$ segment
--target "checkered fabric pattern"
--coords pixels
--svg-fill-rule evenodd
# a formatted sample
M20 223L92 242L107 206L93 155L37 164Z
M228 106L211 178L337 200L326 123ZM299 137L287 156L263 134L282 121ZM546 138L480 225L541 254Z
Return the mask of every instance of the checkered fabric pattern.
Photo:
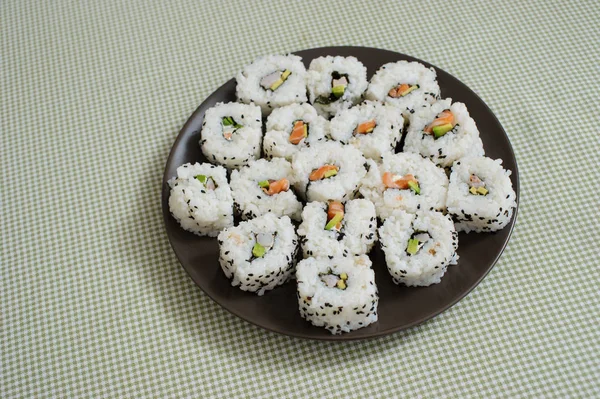
M376 397L439 398L600 397L600 366L599 157L600 7L596 1L410 2L333 2L321 1L65 0L48 1L4 0L0 3L1 246L0 251L0 398L150 397L275 398ZM512 239L496 267L474 291L450 310L418 327L372 341L340 343L304 341L266 332L224 311L196 287L179 264L166 239L160 206L161 179L167 156L180 127L203 99L256 56L329 45L358 45L391 49L426 60L448 71L474 89L495 112L510 137L520 167L521 195L519 218Z

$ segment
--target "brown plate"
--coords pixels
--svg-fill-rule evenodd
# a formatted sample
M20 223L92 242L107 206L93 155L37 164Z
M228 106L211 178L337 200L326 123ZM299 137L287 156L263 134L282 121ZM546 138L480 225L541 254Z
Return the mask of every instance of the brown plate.
M205 111L217 102L235 101L235 80L231 79L209 96L191 116L180 132L168 158L163 178L162 195L162 208L167 234L173 249L184 268L196 284L210 297L228 311L251 323L271 331L297 337L324 340L355 340L381 336L417 325L439 314L456 303L472 290L486 275L498 260L510 237L516 218L516 209L511 223L500 232L483 234L459 234L459 264L448 269L440 284L418 288L395 285L387 271L383 254L377 246L370 254L373 264L380 296L379 307L379 321L365 328L341 335L331 335L326 329L315 327L300 317L297 305L294 280L259 297L232 286L221 270L218 261L218 244L216 238L199 237L182 229L170 214L168 205L169 189L167 181L175 175L177 167L188 162L208 162L202 154L199 146L200 132ZM479 127L487 157L504 159L504 167L512 171L511 180L519 199L519 183L516 159L507 136L496 117L483 101L471 90L457 79L435 66L442 95L464 103ZM387 50L359 47L326 47L299 51L294 53L302 57L307 67L312 59L325 55L356 56L367 68L369 78L383 64L400 60L417 61L428 66L432 65L409 56Z

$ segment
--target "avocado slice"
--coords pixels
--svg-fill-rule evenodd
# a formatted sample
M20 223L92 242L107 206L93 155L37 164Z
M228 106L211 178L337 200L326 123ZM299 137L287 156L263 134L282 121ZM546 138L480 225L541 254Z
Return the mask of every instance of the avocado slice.
M201 182L203 184L205 184L207 181L207 176L203 175L198 175L194 177Z
M266 251L265 247L258 243L255 243L252 249L252 253L254 257L258 257L256 258L262 257L265 255Z
M344 280L340 279L336 284L336 286L338 289L345 290L347 287Z
M337 175L338 172L335 168L324 173L324 177L322 178L328 178Z
M412 180L408 182L408 184L409 188L417 194L420 194L421 190L420 191L419 183L416 181Z
M275 90L281 86L284 82L284 80L280 77L278 80L273 83L270 87L270 89L274 91Z
M342 97L345 91L346 87L345 85L337 85L332 88L332 93L335 97L339 98Z
M477 189L474 187L470 187L469 190L470 193L476 195L478 194Z
M303 127L304 130L304 134L303 134L305 138L308 136L308 125L305 123Z
M409 86L409 88L403 93L401 93L402 98L403 97L407 95L413 91L419 88L419 85L412 85L414 86Z
M326 224L325 229L326 230L331 230L340 222L341 222L344 216L342 213L338 213Z
M442 137L444 135L448 132L453 128L452 124L448 123L443 125L433 127L433 132L436 138Z
M419 249L419 240L415 239L409 239L408 241L407 250L408 254L413 255L417 253Z
M290 76L292 72L286 69L281 75L281 79L284 80L285 80Z
M486 195L489 191L485 188L483 187L479 187L476 189L477 193L478 193L482 195Z
M269 188L270 184L268 180L262 180L264 181L259 181L258 184L261 188Z

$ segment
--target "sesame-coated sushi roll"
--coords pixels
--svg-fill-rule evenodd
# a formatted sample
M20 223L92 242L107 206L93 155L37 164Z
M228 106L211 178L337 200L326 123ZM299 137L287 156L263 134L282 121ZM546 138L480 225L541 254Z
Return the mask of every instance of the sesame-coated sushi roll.
M297 199L295 194L290 188L293 181L293 175L291 164L283 158L275 158L270 161L263 159L252 161L249 165L238 170L234 170L231 175L231 186L234 203L234 207L243 219L251 219L269 212L273 213L278 216L286 215L293 219L300 220L302 208L301 202Z
M201 164L197 163L193 164L188 163L181 166L177 169L177 176L168 182L171 188L171 193L169 199L169 208L171 213L183 228L198 235L215 237L222 229L233 225L233 199L227 179L225 168L205 163Z
M325 328L333 334L339 334L365 327L378 320L378 292L375 282L375 276L371 266L371 261L365 254L357 257L317 258L310 258L303 260L298 263L296 274L298 303L301 316L316 326Z
M375 207L370 201L363 199L354 199L343 204L337 201L331 201L327 203L317 202L309 202L302 211L302 222L298 229L298 233L305 258L312 256L323 257L345 256L366 254L370 251L377 239L377 224Z
M458 234L450 218L439 212L431 211L420 211L415 214L411 214L401 211L396 211L393 216L389 217L379 229L380 241L385 257L388 270L396 284L404 284L408 286L426 286L439 283L448 266L457 263Z
M329 200L346 201L355 197L361 180L366 175L365 159L359 150L348 145L343 145L337 142L314 143L310 148L303 149L293 156L292 166L295 176L295 188L309 201L318 201L325 202Z
M458 102L452 103L452 98L448 98L426 107L422 108L410 117L410 122L404 147L405 152L419 153L424 157L428 158L441 167L450 167L454 161L467 156L484 156L483 145L476 125L464 104Z
M364 198L371 200L374 204L379 218L384 219L388 217L396 210L402 210L412 213L422 210L444 210L445 206L448 184L448 179L443 169L436 166L430 161L417 154L404 153L384 156L382 163L378 164L370 160L368 162L369 170L362 182L360 192Z
M454 163L451 174L447 200L448 213L453 217L457 231L472 232L490 232L502 229L509 223L516 205L516 196L510 179L511 171L503 168L501 159L494 160L486 157L468 157Z
M428 68L417 62L398 61L398 62L385 64L378 70L372 78L366 93L366 98L370 100L375 100L392 104L400 108L405 118L425 105L435 102L440 96L440 89L436 79L436 71L432 68Z
M253 292L260 295L286 282L293 273L298 245L297 237L292 223L288 216L278 217L270 212L264 215L249 221L241 222L238 226L225 229L218 235L220 250L219 262L223 271L233 286L239 286L241 290Z
M324 141L327 133L328 121L318 114L314 107L307 103L302 104L293 104L276 109L269 115L266 125L266 133L263 140L263 146L266 158L281 157L291 161L293 155L301 149L320 141Z
M254 105L235 103L219 103L206 111L202 128L200 144L203 153L209 161L223 165L230 169L235 169L248 164L252 160L260 157L262 138L262 122L260 108Z
M339 111L350 107L360 101L363 93L366 89L368 85L366 73L367 73L366 67L354 57L327 56L313 59L307 72L307 85L310 101L321 115L328 117L335 115Z
M298 102L307 102L305 77L306 69L300 57L293 55L269 55L255 59L251 64L246 66L236 77L236 94L240 102L248 103L252 102L261 107L263 115L267 115L275 108Z
M370 101L366 101L349 109L340 111L330 122L330 137L334 140L351 145L361 150L365 157L380 161L383 154L395 152L396 144L400 141L404 120L397 108L392 106Z

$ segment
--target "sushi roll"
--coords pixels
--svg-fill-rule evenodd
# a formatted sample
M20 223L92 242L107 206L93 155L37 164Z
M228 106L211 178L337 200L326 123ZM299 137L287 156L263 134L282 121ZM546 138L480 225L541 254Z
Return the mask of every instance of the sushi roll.
M254 105L235 103L218 103L213 107L207 110L205 114L201 135L200 145L203 153L209 161L220 164L230 169L235 169L248 164L252 160L260 157L262 137L262 122L260 108Z
M511 171L503 168L501 159L494 160L487 157L468 157L454 163L450 177L447 201L447 212L453 217L457 231L492 232L504 228L510 221L516 205L516 196L510 179Z
M368 256L362 255L357 257L317 258L309 258L299 262L296 271L298 304L301 316L316 326L325 328L333 334L339 334L365 327L378 320L378 292L375 282L375 275L371 267L371 262Z
M278 216L286 215L293 219L300 220L302 208L301 202L297 199L295 194L290 188L293 181L291 164L283 158L275 158L270 161L263 159L252 161L249 165L238 170L234 170L231 175L231 186L234 203L234 207L243 219L250 219L271 212Z
M353 147L335 142L326 142L313 145L309 148L303 149L293 156L292 166L295 176L295 187L304 197L307 201L318 201L325 202L329 200L346 201L355 197L361 180L366 175L365 159L360 151Z
M334 140L339 141L344 144L349 144L359 149L365 157L380 161L383 154L395 152L395 148L401 137L401 133L404 125L404 120L397 108L392 106L370 101L365 101L359 105L339 112L330 122L330 137Z
M291 161L293 155L301 149L320 141L324 141L327 133L328 121L322 117L318 115L314 107L307 103L302 104L293 104L276 109L269 115L266 125L266 133L263 140L263 146L265 157L270 158L277 157L281 157Z
M363 93L368 87L366 67L354 57L327 56L313 59L307 72L307 86L309 94L309 100L315 107L320 114L327 118L334 115L343 109L349 108L360 101Z
M427 286L440 282L449 265L457 263L458 235L450 218L439 212L431 211L420 211L415 214L411 214L401 211L396 211L392 216L386 219L384 223L379 229L380 241L385 257L388 270L395 283L410 286Z
M385 102L392 104L400 108L404 116L407 117L425 105L433 103L440 97L440 89L436 77L436 73L435 69L426 67L422 64L417 62L397 61L399 62L384 64L374 75L369 84L365 97L370 100Z
M297 237L291 220L288 216L278 217L271 212L249 221L240 222L238 226L225 229L218 235L219 249L219 260L222 270L233 286L239 286L240 290L253 292L260 296L279 285L285 283L294 272L295 260L298 247Z
M324 257L325 256L334 257L366 254L370 251L377 239L377 224L375 207L370 201L363 199L348 200L344 205L338 201L331 201L327 203L311 202L306 205L302 212L302 222L298 229L298 233L305 258L312 256Z
M443 169L439 168L430 161L417 154L405 153L384 156L382 163L378 164L370 160L368 161L369 171L362 181L360 192L364 198L371 200L374 204L379 218L384 219L392 215L395 210L402 210L412 213L422 210L444 210L448 186L448 179Z
M452 103L452 99L448 98L426 107L422 108L410 117L410 124L407 134L404 147L405 152L419 153L424 157L428 158L441 167L449 167L457 160L467 156L484 156L483 145L476 125L464 104L459 102Z
M305 77L306 79L306 69L300 57L293 55L269 55L255 59L251 64L246 66L236 77L236 93L238 100L244 103L254 103L260 107L264 116L269 115L274 108L283 106L298 102L307 102Z
M172 215L184 229L198 235L215 237L222 229L233 225L233 201L231 191L227 180L225 168L207 163L197 164L186 163L177 169L177 176L168 182L171 189L169 200L169 208Z

